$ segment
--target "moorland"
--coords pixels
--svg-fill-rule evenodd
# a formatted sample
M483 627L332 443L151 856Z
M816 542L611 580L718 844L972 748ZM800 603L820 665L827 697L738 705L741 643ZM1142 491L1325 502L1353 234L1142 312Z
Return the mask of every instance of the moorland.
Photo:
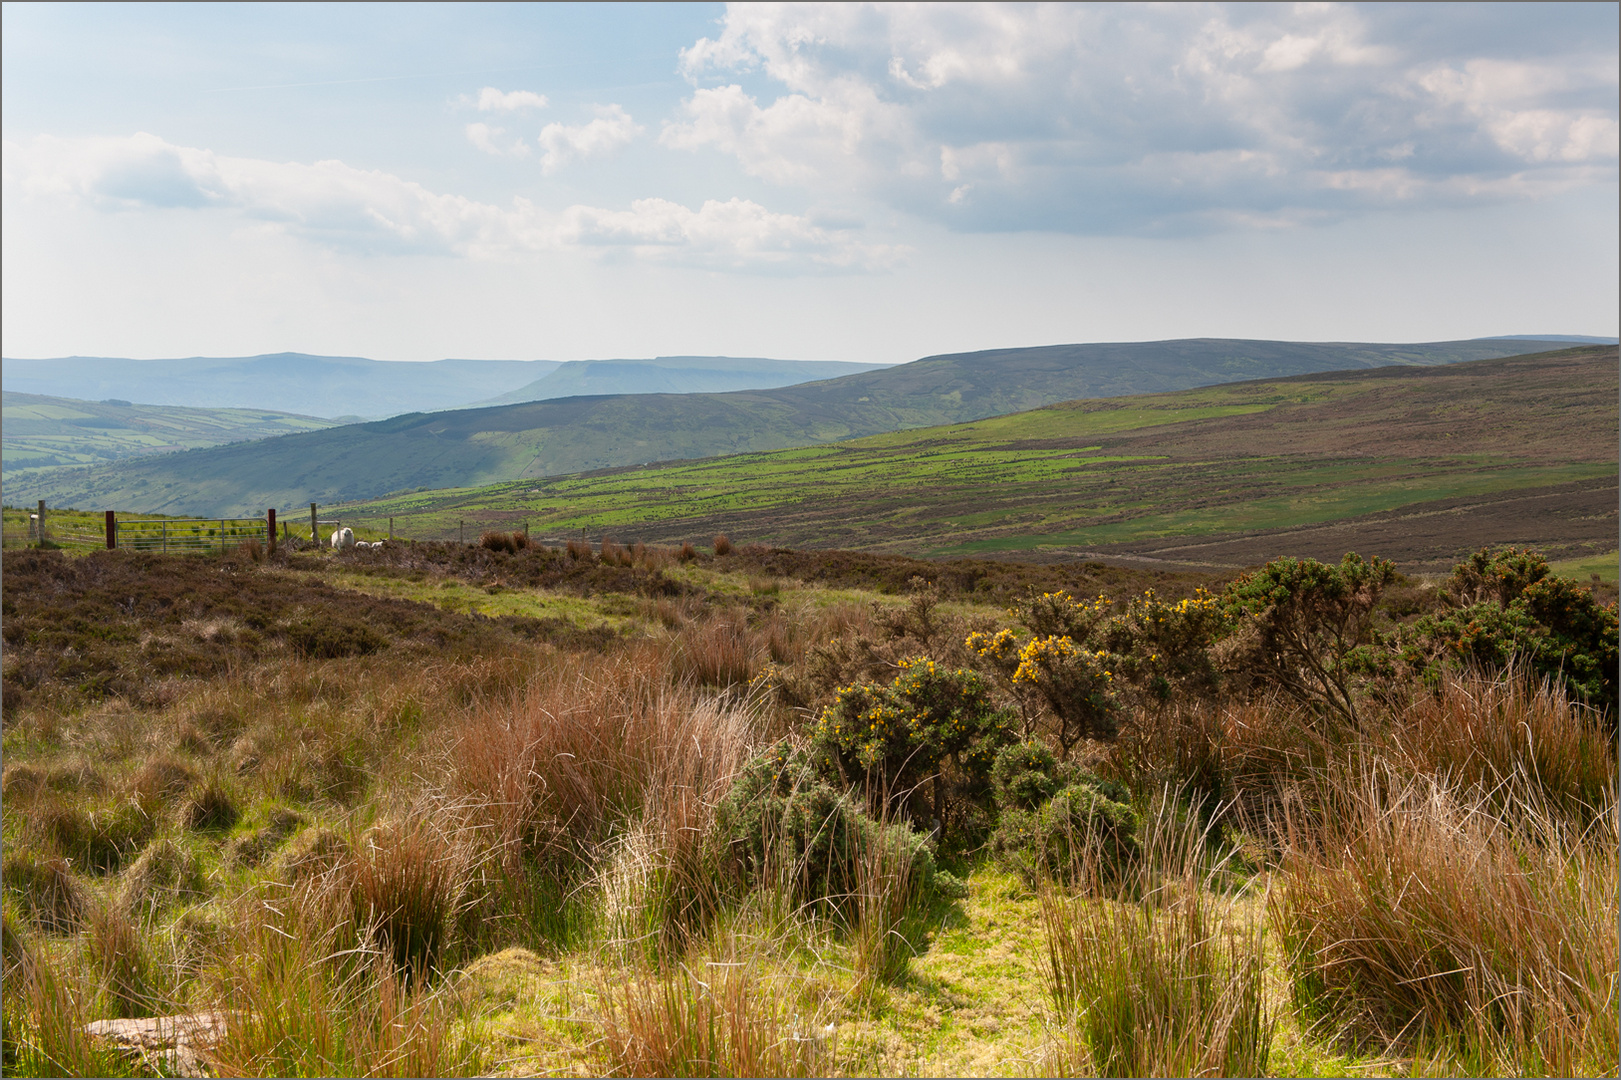
M721 393L597 393L484 408L457 408L480 380L513 378L512 362L441 361L431 365L352 361L316 378L302 371L323 358L253 358L255 405L282 401L296 387L301 412L368 414L363 403L379 401L378 368L402 369L388 376L390 392L430 399L435 410L305 434L32 477L7 478L10 499L81 507L106 506L208 516L262 513L264 509L370 498L407 490L460 487L659 461L815 445L875 434L976 420L1081 398L1104 398L1350 368L1438 365L1524 353L1547 343L1505 339L1402 345L1192 339L1187 341L1049 346L926 357L908 364L786 387ZM558 378L560 393L610 389L595 374L615 366L597 363L559 366L521 392L527 397L547 397L539 388ZM27 390L29 371L7 362L8 387ZM634 375L639 390L659 387L645 373ZM135 378L128 361L111 372L124 380ZM274 398L264 384L274 379L280 388ZM665 358L703 364L715 358Z
M492 532L473 545L415 542L329 552L298 543L209 555L14 549L3 553L4 1070L9 1074L504 1075L1600 1075L1617 1069L1616 605L1614 587L1562 578L1525 549L1482 551L1442 575L1405 575L1381 559L1281 560L1242 575L735 546L725 537L676 545L532 544L522 532ZM189 1018L134 1049L89 1034L90 1023L158 1016Z
M538 536L613 535L623 542L666 543L716 533L781 546L849 548L948 557L996 554L1025 559L1120 558L1146 565L1239 569L1285 553L1335 560L1346 550L1376 551L1410 569L1440 574L1480 544L1533 543L1557 559L1597 556L1615 548L1618 366L1616 346L1586 346L1544 353L1431 367L1387 367L1234 383L1170 393L1084 400L968 423L872 436L825 446L679 462L459 490L433 490L345 505L333 511L357 527L423 537L455 536L458 520L504 530L526 523Z

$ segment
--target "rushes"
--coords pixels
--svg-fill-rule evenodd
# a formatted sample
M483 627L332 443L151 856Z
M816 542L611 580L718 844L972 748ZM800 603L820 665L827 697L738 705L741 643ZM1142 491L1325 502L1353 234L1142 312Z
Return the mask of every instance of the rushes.
M1214 893L1222 868L1204 857L1205 837L1194 827L1169 825L1162 815L1146 855L1136 865L1137 880L1121 888L1100 871L1091 873L1090 892L1106 899L1079 899L1051 883L1042 886L1039 897L1048 950L1044 967L1058 1022L1046 1066L1056 1075L1157 1076L1263 1076L1272 1043L1273 1022L1262 1002L1264 957L1260 924L1245 926L1241 897L1219 897Z
M1584 832L1555 815L1533 789L1519 788L1509 815L1495 814L1488 793L1424 777L1404 779L1387 765L1371 762L1345 779L1340 811L1318 830L1298 832L1282 860L1283 888L1272 895L1271 918L1287 949L1295 999L1308 1014L1349 1013L1364 1028L1390 1041L1407 1041L1454 1067L1521 1074L1578 1075L1613 1072L1616 1063L1617 873L1616 805L1613 788L1594 825Z
M644 967L618 986L602 987L602 1060L608 1075L683 1077L708 1076L821 1076L833 1072L832 1024L822 1027L819 1015L803 1015L792 991L793 978L759 973L759 958L740 956L705 964L696 972L685 965L662 975Z

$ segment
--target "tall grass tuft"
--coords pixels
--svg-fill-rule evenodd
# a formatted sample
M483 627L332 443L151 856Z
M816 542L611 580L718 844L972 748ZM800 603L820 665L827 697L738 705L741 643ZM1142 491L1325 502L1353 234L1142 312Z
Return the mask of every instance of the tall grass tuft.
M355 918L402 977L413 983L436 969L448 945L470 885L469 878L476 870L476 859L465 842L459 842L432 813L419 813L406 820L385 822L364 834L348 867Z
M671 661L672 672L679 679L689 680L699 685L724 688L747 683L754 678L763 664L763 645L747 625L746 614L737 613L729 615L720 615L686 626L679 634Z
M1090 883L1076 894L1049 882L1040 887L1039 898L1047 946L1043 969L1058 1020L1046 1065L1056 1075L1159 1076L1263 1076L1272 1044L1273 1022L1263 1002L1264 956L1260 922L1244 927L1240 895L1217 896L1224 868L1208 858L1206 837L1193 823L1179 822L1167 799L1150 824L1145 853L1135 866L1136 881L1124 882L1106 872L1102 857L1087 858L1075 876Z
M1448 675L1436 693L1417 700L1399 719L1386 736L1393 745L1394 756L1421 771L1448 778L1451 783L1504 792L1534 788L1561 814L1589 820L1603 805L1615 781L1617 766L1615 746L1598 715L1569 701L1561 685L1547 681L1539 685L1513 672L1499 680L1477 672Z
M306 893L303 897L283 898L278 905L264 905L242 925L239 946L242 963L222 972L213 994L231 1010L223 1039L208 1052L215 1075L355 1075L392 1077L476 1075L488 1069L478 1030L458 1026L454 1004L440 990L411 985L377 954L345 932L317 893Z
M859 980L870 988L903 982L915 952L908 926L925 884L917 879L913 850L902 842L894 829L882 827L868 831L853 862L851 943L854 967Z
M1405 775L1389 763L1374 761L1336 778L1335 813L1295 834L1281 865L1282 886L1272 894L1271 919L1286 945L1295 1002L1309 1016L1335 1014L1390 1042L1443 1059L1442 1067L1526 1075L1612 1075L1617 1068L1618 873L1616 800L1613 786L1592 823L1584 828L1557 813L1537 788L1522 782L1506 790L1454 785L1443 778Z
M733 545L729 538L724 534L719 534L714 537L712 542L714 554L718 556L723 556L730 555L734 549Z
M761 975L750 958L739 958L691 969L685 965L662 974L645 967L619 985L604 986L601 993L603 1034L600 1051L605 1073L616 1076L690 1077L815 1076L831 1074L833 1062L832 1034L819 1027L819 1018L803 1014L781 979Z

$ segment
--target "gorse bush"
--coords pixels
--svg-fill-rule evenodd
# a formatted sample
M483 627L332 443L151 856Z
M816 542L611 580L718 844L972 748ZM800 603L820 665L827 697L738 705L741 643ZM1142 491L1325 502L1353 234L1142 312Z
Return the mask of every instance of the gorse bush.
M1448 587L1461 606L1443 613L1423 615L1401 639L1404 660L1434 682L1445 669L1471 665L1499 674L1516 665L1534 678L1557 680L1574 698L1606 714L1613 732L1617 707L1617 667L1621 652L1616 605L1601 606L1589 590L1551 573L1545 559L1538 553L1512 548L1496 550L1483 549L1455 569Z
M1107 785L1092 778L1076 778L1032 810L1004 806L991 841L992 851L1008 866L1033 884L1048 879L1073 882L1094 874L1110 880L1117 879L1138 852L1139 817L1134 809L1109 795L1124 796L1118 788L1106 793Z
M935 820L945 820L945 767L949 766L976 788L985 789L996 752L1012 738L1012 714L994 707L989 687L977 673L966 669L949 669L921 656L901 662L901 673L890 685L859 684L843 687L818 719L811 733L811 745L828 760L847 788L864 782L869 792L880 794L884 802L919 816L912 800L926 782L932 785L932 810Z
M903 824L880 824L865 813L860 803L819 775L808 753L783 741L747 763L716 812L716 835L734 869L748 887L782 888L795 905L810 905L854 919L849 903L859 896L864 860L877 859L888 866L898 859L906 863L902 903L930 889L935 870L933 856L921 837Z
M1242 681L1283 691L1309 707L1356 727L1360 724L1355 682L1368 665L1368 647L1375 639L1375 611L1382 592L1397 578L1394 564L1377 558L1369 561L1349 552L1337 566L1310 559L1281 558L1237 579L1227 590L1224 598L1235 627L1222 644L1223 665Z

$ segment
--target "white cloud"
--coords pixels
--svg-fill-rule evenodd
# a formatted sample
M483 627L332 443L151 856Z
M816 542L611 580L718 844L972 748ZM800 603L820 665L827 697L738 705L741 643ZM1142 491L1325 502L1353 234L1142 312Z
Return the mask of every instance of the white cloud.
M466 124L465 132L470 142L481 151L496 156L507 156L526 157L531 153L527 143L521 139L514 139L504 144L498 142L498 137L505 134L505 129L480 122Z
M547 124L536 139L542 150L542 173L549 175L571 161L604 155L632 141L645 130L618 104L595 106L596 118L582 125Z
M1513 29L1481 20L1527 19L1527 37L1540 17L1529 9L1500 12L1466 6L1216 5L954 5L733 4L718 35L682 50L681 69L695 87L659 136L663 146L730 155L751 175L820 196L855 191L897 208L967 228L1149 233L1230 226L1232 222L1326 220L1367 209L1535 197L1577 184L1614 182L1617 151L1616 65L1612 50L1579 34L1539 38L1544 55L1507 61L1467 49L1520 47Z
M545 108L549 102L544 95L528 91L517 91L505 92L493 87L485 87L480 90L477 100L477 108L481 111L497 111L512 112L532 108Z
M734 198L724 202L708 199L697 212L662 198L635 200L627 211L614 211L582 206L573 207L563 213L559 233L574 244L625 247L642 257L715 267L740 269L751 266L787 268L806 262L825 269L874 269L893 264L903 253L895 248L855 244L839 230L822 227L801 216L775 213L751 201Z
M415 182L382 171L358 169L336 160L302 164L223 156L207 150L173 145L149 133L122 138L63 139L41 135L27 144L5 142L3 183L7 196L82 203L107 212L195 212L207 210L233 214L251 224L339 249L369 253L450 255L480 259L570 248L626 252L633 258L726 270L798 273L881 269L898 260L902 251L861 242L850 228L814 222L807 216L778 213L746 200L707 201L697 210L658 198L637 200L626 211L580 205L552 214L519 197L507 208L456 195L433 192Z

